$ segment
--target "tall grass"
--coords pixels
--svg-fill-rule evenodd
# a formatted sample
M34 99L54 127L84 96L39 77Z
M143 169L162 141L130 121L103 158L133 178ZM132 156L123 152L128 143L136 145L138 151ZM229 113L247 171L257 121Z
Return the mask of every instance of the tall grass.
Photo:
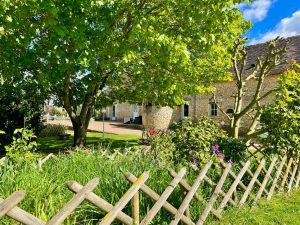
M0 167L0 196L3 198L7 197L15 191L22 190L26 190L26 196L19 206L25 210L46 221L53 217L74 195L65 185L67 181L74 180L83 185L95 177L100 177L100 182L94 192L114 205L131 185L124 176L125 172L129 171L137 176L148 170L151 176L145 183L161 195L172 179L168 174L167 167L171 167L171 165L160 164L156 163L148 156L141 154L116 155L112 157L99 152L89 154L82 152L78 152L71 154L63 154L49 160L44 165L41 171L29 165L25 165L16 169L8 169L8 167ZM65 222L65 224L98 224L100 220L104 215L98 208L85 201ZM142 218L155 202L144 194L140 194L140 204ZM196 221L206 205L204 200L203 205L194 199L191 203L191 215L193 220ZM152 224L169 224L174 217L164 210L161 210L154 220ZM177 208L180 206L183 197L180 189L178 186L168 200ZM206 200L210 197L214 189L203 182L197 192ZM217 166L209 171L209 175L216 183L222 172ZM15 223L11 219L5 217L0 219L0 224L6 225ZM190 184L193 184L196 174L190 171L186 175ZM131 215L130 203L128 205L123 211ZM229 180L225 188L226 190L231 183ZM208 221L213 221L212 215Z
M3 199L15 191L20 190L26 190L26 196L19 206L25 210L46 221L58 212L71 198L74 194L66 188L65 183L70 180L75 180L83 185L93 178L100 177L100 182L98 186L93 192L105 199L112 204L116 203L119 199L127 190L131 185L124 177L123 173L129 171L137 176L141 174L145 171L149 171L151 175L147 184L155 189L158 193L162 193L167 186L171 179L167 173L165 166L154 164L151 159L141 156L121 156L109 159L99 153L89 154L78 152L70 155L60 155L59 157L48 160L43 166L43 171L39 170L27 165L16 170L0 167L0 195ZM104 213L89 203L84 203L66 220L65 224L98 224ZM141 210L145 213L148 208L155 204L144 195L141 198ZM0 218L0 224L14 224L12 219L7 218ZM177 203L181 195L179 188L175 193L173 198ZM164 212L156 218L160 221L165 220L168 214ZM130 204L124 211L130 214ZM164 224L160 222L158 224Z

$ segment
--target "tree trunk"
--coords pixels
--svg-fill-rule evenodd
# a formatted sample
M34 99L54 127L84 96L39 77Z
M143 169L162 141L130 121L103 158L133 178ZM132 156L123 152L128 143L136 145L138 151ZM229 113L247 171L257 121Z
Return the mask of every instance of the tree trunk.
M240 137L239 136L240 121L242 120L238 119L235 119L235 117L232 121L231 128L231 137L236 138Z
M73 147L81 147L85 145L86 141L86 136L88 125L89 125L90 117L90 115L87 115L89 118L85 118L81 119L80 117L76 117L75 119L71 119L73 127L74 133Z

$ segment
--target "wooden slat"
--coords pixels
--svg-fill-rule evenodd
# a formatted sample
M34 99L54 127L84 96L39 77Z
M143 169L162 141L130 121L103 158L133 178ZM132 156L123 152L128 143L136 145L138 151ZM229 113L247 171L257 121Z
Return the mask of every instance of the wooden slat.
M294 166L292 165L296 166L297 164L297 162L293 160L293 162L291 166ZM284 156L279 155L279 158L282 160L285 156L286 158L286 155ZM292 171L290 169L289 174L292 175ZM284 175L282 173L281 175L282 179ZM294 178L294 182L296 182L296 178ZM287 165L286 164L286 166L287 166Z
M22 201L22 200L25 196L25 191L18 191L16 192L15 192L7 198L1 202L0 203L0 219L3 216L17 205L18 203Z
M257 179L255 179L255 183L260 187L262 186L261 182ZM248 173L253 179L254 174L252 173L250 169L248 169L247 171L247 175ZM264 160L263 167L260 169L265 168L265 159L262 159L259 164L260 165L262 160L263 162ZM264 193L267 195L268 195L268 191L264 189ZM243 167L245 164L245 163L241 161L240 162L242 165Z
M247 188L243 183L242 181L239 181L238 185L245 191ZM237 178L237 175L233 172L232 172L230 169L229 174L234 180ZM226 168L227 164L223 161L221 161L221 166L222 164L223 168Z
M282 170L287 158L285 157L284 157L281 162L277 171L271 187L269 191L269 193L267 197L267 200L270 200L271 199L276 186L278 186L277 183L278 180L280 176Z
M208 183L211 187L215 187L216 185L209 177L205 176L204 181ZM229 202L230 204L235 207L237 206L237 203L231 198L230 197ZM222 195L222 197L225 197L226 194L221 190L220 191L220 195Z
M246 201L255 183L257 183L257 180L260 173L262 169L262 168L265 164L265 160L263 158L260 163L253 176L252 177L252 178L248 186L241 199L239 203L239 206L242 206ZM260 187L262 186L261 184Z
M160 195L158 194L149 187L148 186L144 184L141 188L140 190L142 191L152 199L155 201L157 201L160 197ZM163 204L163 208L167 210L169 212L174 215L177 213L177 209L168 202L166 202ZM137 179L134 175L128 172L126 173L125 174L126 178L132 183L134 183ZM181 219L182 222L188 225L195 225L194 222L189 219L189 218L184 215Z
M296 164L294 167L290 181L288 185L288 191L286 192L290 192L292 188L292 183L293 185L294 178L296 174L298 166Z
M101 210L107 213L108 212L113 209L113 205L112 205L103 199L92 192L86 196L86 200L88 201L99 208ZM117 217L118 220L127 225L131 225L133 224L133 220L131 217L126 214L122 212L120 212ZM84 187L75 181L71 181L67 183L69 189L72 191L76 193L80 191L80 190Z
M41 169L43 164L49 159L52 157L55 157L53 153L48 154L45 158L44 158L40 160L39 159L38 165L39 163L39 169Z
M299 187L300 177L300 170L299 168L298 173L295 184L295 188L298 188Z
M112 223L115 219L117 216L138 191L141 187L146 181L149 177L149 173L148 172L144 172L133 184L130 188L121 198L116 204L110 212L105 215L107 216L104 217L100 223L100 225L108 225Z
M6 213L6 215L23 224L28 225L44 225L45 223L45 222L39 219L27 212L18 207L15 207ZM4 200L0 198L0 202L1 204Z
M273 169L277 160L277 158L273 158L273 159L266 174L264 179L262 183L262 185L259 190L257 194L255 199L254 200L254 205L261 197L263 192L263 188L264 190L266 186L268 181L269 181L270 176Z
M73 197L52 219L47 222L47 225L58 225L63 223L63 222L76 208L77 207L85 200L86 196L92 192L94 188L98 185L99 181L99 178L94 178L94 179L90 181L75 195Z
M282 191L284 188L286 181L288 177L289 172L293 161L293 157L292 159L291 157L286 168L286 171L281 183L279 191Z
M186 191L190 191L191 190L191 186L188 184L186 180L182 179L179 184L180 184L182 188L184 188ZM194 196L200 203L204 201L206 201L196 192ZM172 177L175 177L177 174L174 170L170 169L169 170L168 169L169 173ZM212 213L219 219L221 219L221 218L220 214L217 213L215 209L212 209ZM209 178L205 176L204 181L207 178L209 181L213 183ZM225 197L225 193L223 191L223 193ZM232 199L231 201L233 201Z
M177 185L186 173L186 169L184 168L183 168L171 182L154 205L149 211L143 220L142 219L141 225L144 225L149 224L159 211L167 200Z
M140 223L140 217L139 202L139 192L137 192L132 199L132 215L134 223L134 225L139 225Z
M188 193L184 199L175 216L170 225L177 225L180 220L180 219L184 214L184 213L193 197L195 193L196 192L205 176L212 164L212 163L210 160L201 171L196 180L192 186L191 189Z
M180 185L179 184L181 191L182 197L182 201L184 199L188 192ZM190 207L188 207L185 212L184 215L185 215L189 218L191 218L190 209Z
M237 177L226 194L226 196L225 196L220 204L218 210L217 208L217 212L221 214L224 208L227 204L234 191L235 191L238 184L246 172L250 164L250 161L247 161L245 165L239 173Z
M199 218L197 223L195 224L198 225L202 225L205 221L210 212L213 207L213 206L217 199L221 189L222 188L225 181L230 170L231 164L227 164L223 173L215 189L213 194L208 203L207 206L202 214Z

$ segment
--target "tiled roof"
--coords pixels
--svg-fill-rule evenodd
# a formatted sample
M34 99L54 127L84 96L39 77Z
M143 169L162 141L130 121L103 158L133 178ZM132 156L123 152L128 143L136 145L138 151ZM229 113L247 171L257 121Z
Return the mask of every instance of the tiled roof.
M262 43L260 44L250 45L246 47L246 51L248 52L247 59L247 63L243 75L246 76L250 74L253 70L253 64L254 66L257 62L258 57L265 57L268 51L268 44L266 43ZM289 42L288 43L287 46L287 52L283 54L282 59L288 61L295 60L299 65L300 63L300 34L299 36L295 36L283 39L278 45L278 47L282 47L285 41ZM271 72L271 76L273 74L279 74L283 72L286 67L286 65L282 65L273 69Z

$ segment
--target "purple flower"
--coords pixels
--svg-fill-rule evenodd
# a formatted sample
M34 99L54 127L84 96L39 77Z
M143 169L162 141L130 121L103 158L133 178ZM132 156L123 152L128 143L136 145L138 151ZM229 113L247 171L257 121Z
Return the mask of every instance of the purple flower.
M214 152L219 152L219 146L217 144L213 144L215 145L212 145L212 148Z
M230 158L230 161L229 159L227 163L231 165L233 164L233 162Z

